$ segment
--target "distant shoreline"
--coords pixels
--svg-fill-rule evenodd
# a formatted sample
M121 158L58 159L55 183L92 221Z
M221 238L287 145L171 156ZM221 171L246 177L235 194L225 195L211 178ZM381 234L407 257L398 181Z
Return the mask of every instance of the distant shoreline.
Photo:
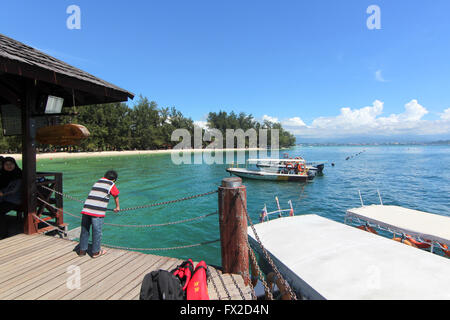
M37 160L46 159L54 159L77 158L99 157L120 156L138 155L161 154L166 154L182 152L189 152L193 153L198 152L213 151L217 152L236 151L256 151L269 150L271 149L255 148L242 148L228 149L194 149L176 150L172 149L160 150L144 150L122 151L113 151L91 152L66 152L44 153L38 153L36 157ZM21 161L23 155L19 154L1 154L1 156L6 157L12 157L16 160Z

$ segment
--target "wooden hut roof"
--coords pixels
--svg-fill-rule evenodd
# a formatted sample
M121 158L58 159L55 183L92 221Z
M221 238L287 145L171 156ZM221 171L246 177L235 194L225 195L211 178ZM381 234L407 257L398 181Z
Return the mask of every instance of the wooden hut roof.
M56 95L64 98L68 105L71 105L75 95L78 105L96 104L126 101L130 98L134 99L134 94L72 66L51 56L4 35L0 34L0 99L7 97L10 103L14 98L22 96L20 83L26 78L38 81L42 86L39 91Z

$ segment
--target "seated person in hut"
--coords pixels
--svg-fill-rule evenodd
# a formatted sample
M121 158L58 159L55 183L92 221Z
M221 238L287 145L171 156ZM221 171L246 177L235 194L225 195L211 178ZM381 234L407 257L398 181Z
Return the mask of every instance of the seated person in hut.
M9 211L16 210L20 207L22 200L22 170L18 167L16 162L14 158L8 157L3 159L2 169L0 173L0 239L7 237L8 233L8 230L6 222L6 215Z

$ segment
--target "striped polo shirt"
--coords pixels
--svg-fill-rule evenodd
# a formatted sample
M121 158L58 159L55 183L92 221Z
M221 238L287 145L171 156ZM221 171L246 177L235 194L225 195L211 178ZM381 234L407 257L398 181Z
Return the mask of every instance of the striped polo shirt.
M114 182L105 178L100 178L93 186L84 204L83 209L81 213L84 214L97 217L104 217L105 215L110 198L110 194L115 197L119 195L119 191L116 186Z

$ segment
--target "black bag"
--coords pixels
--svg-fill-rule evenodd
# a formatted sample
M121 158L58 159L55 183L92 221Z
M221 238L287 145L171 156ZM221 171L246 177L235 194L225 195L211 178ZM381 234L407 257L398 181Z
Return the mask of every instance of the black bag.
M171 273L165 270L157 270L159 271L154 271L146 275L143 280L140 293L140 300L184 300L184 294L180 280L175 276Z

